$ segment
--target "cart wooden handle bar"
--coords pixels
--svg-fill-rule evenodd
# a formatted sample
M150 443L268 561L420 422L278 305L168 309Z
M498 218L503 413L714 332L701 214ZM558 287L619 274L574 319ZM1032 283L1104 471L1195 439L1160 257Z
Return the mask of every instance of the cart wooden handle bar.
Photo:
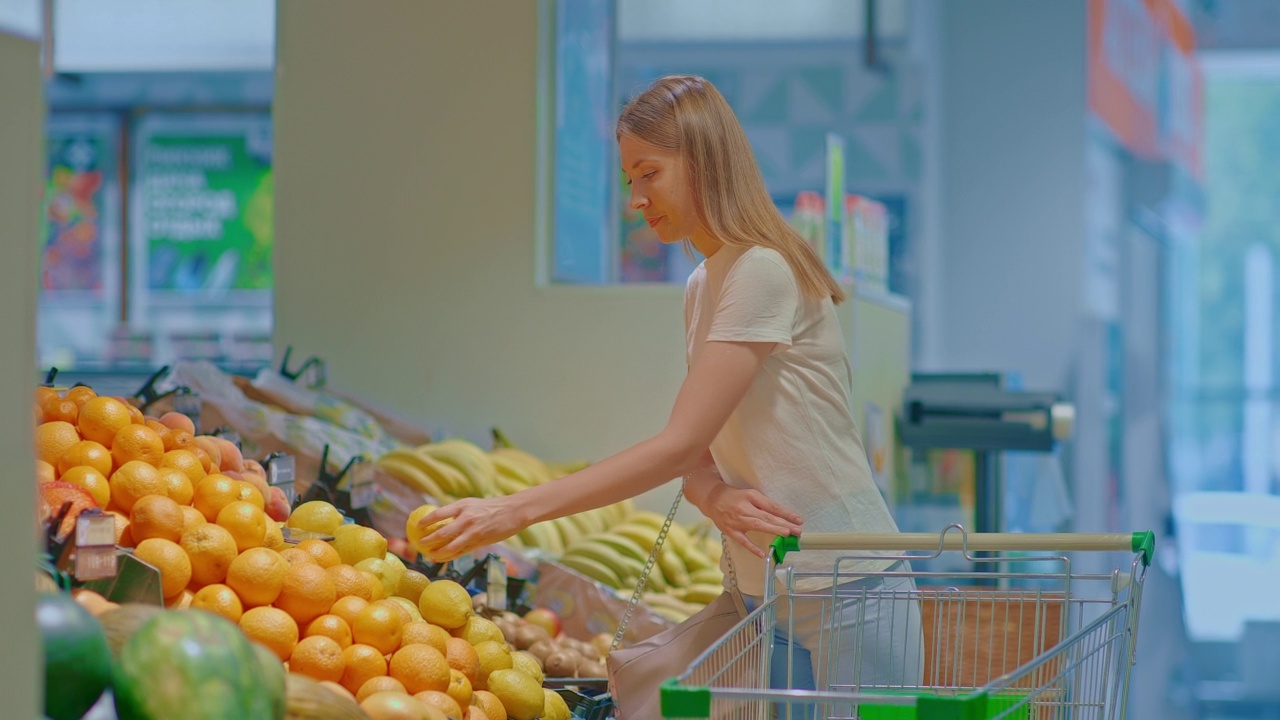
M1154 533L1150 531L1127 533L1096 534L1076 533L968 533L956 525L941 533L806 533L799 536L778 536L771 545L775 563L780 564L788 552L803 550L927 551L958 550L977 552L1013 551L1018 552L1044 551L1059 552L1089 551L1098 552L1131 552L1141 554L1143 565L1149 565L1154 548Z

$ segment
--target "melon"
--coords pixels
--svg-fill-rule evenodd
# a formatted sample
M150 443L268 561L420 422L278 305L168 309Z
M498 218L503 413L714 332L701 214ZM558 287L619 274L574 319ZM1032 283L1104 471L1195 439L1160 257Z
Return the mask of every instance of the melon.
M45 715L52 720L79 720L97 701L112 681L111 656L106 637L100 624L88 611L65 593L50 593L39 596L36 603L36 622L41 637L45 661Z
M282 674L274 676L265 673L257 652L236 625L221 617L205 611L188 609L164 612L145 622L126 643L116 664L115 685L115 705L119 720L244 720L248 718L280 719L285 689Z

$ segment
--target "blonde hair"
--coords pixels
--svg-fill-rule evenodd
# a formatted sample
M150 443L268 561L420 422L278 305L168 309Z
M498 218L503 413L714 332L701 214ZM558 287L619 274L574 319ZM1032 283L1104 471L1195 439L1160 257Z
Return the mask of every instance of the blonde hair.
M627 135L652 146L679 153L688 171L700 222L711 236L726 246L744 248L759 246L774 249L784 257L795 274L803 294L816 298L830 297L837 304L845 299L845 294L808 242L790 226L774 205L766 189L749 142L731 107L712 83L698 76L663 76L624 106L616 125L617 136Z

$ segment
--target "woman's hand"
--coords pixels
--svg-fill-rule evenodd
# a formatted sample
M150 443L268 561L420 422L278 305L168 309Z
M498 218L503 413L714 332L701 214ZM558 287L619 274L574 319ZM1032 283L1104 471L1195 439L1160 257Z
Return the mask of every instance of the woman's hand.
M770 499L762 493L754 489L735 488L718 481L709 491L701 509L728 538L738 543L763 559L767 556L767 551L749 538L748 532L760 532L772 536L800 535L803 518L789 509Z
M520 515L509 505L513 496L482 499L478 498L465 498L435 510L420 520L419 527L424 533L434 524L443 521L447 523L424 535L416 549L433 562L446 562L478 549L500 542L523 530L525 526Z

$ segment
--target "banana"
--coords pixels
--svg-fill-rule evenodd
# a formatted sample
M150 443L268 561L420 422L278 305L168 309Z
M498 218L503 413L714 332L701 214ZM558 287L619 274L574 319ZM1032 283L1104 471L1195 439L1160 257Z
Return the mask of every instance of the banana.
M589 536L584 539L609 545L619 552L644 564L647 559L649 552L645 550L633 540L610 532Z
M682 556L686 566L691 573L710 568L718 568L718 564L712 561L697 542L691 542Z
M537 478L525 467L502 454L490 453L490 459L494 465L498 481L505 479L525 487L529 487L539 484Z
M582 537L582 533L571 521L564 517L548 521L549 526L559 535L562 546L567 549L574 544Z
M554 478L542 460L527 452L514 447L500 447L490 451L490 457L496 461L500 460L521 469L522 473L527 476L533 484L542 484Z
M718 566L721 560L723 552L723 544L719 536L713 537L709 535L702 539L702 549L711 561Z
M520 550L525 548L523 541L517 535L504 539L501 543L513 549Z
M559 563L605 585L617 589L623 587L623 582L612 569L594 560L579 556L560 557Z
M646 526L627 522L613 528L610 532L616 535L630 539L642 548L647 556L655 544L657 532Z
M665 516L659 514L655 512L646 510L635 511L628 519L627 522L641 524L652 528L655 534L660 531L666 520Z
M454 497L467 497L472 495L471 485L465 476L452 467L439 462L428 456L423 455L408 449L396 449L383 455L382 460L396 460L412 466L416 468L428 477L446 493Z
M694 571L690 573L690 585L722 585L724 578L723 574L718 567L713 568L705 568Z
M438 483L417 467L397 458L384 457L375 462L376 467L391 476L405 483L419 492L434 499L437 503L447 504L455 500L454 496L444 490Z
M563 553L564 547L558 532L546 523L537 523L522 530L517 536L527 547L541 549L554 556L558 556Z
M682 559L686 557L689 549L693 544L693 540L688 532L683 526L678 523L673 522L668 529L667 542L669 545Z
M496 493L494 479L497 472L487 452L470 442L459 438L451 438L416 447L418 453L428 455L443 463L450 465L462 472L471 482L475 495L481 497L493 497Z
M587 541L578 543L571 547L567 548L563 557L582 557L593 560L613 570L618 577L624 581L638 578L643 568L643 562L622 554L613 548L600 542Z
M687 587L677 593L678 597L685 602L694 603L705 605L713 600L725 591L721 585L695 584Z
M526 489L529 487L507 476L499 474L494 479L496 489L500 494L507 495L511 495Z
M664 548L659 554L657 563L669 585L678 588L684 588L690 584L690 576L683 560L672 550Z

